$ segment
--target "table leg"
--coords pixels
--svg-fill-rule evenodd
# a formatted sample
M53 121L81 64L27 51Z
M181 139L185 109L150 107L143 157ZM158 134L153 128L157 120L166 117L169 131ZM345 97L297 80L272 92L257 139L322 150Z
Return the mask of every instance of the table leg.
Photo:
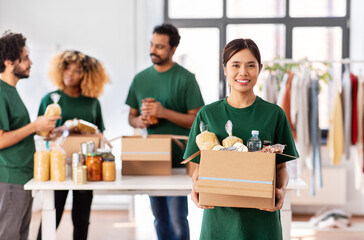
M54 190L43 190L43 197L42 218L42 239L52 240L56 240L56 215L54 203Z
M281 210L281 218L282 228L283 240L290 240L290 234L292 218L291 203L291 191L287 191L285 195L284 204Z
M129 222L134 222L135 220L135 195L131 195L130 198L128 209L128 216Z

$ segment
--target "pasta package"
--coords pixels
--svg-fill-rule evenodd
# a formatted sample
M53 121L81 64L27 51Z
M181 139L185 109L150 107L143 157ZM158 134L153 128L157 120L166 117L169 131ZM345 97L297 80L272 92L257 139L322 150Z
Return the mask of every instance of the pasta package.
M60 97L60 95L56 93L50 94L53 101L53 103L48 105L45 112L44 116L53 117L62 115L61 114L61 108L59 104L58 104ZM39 135L45 137L49 134L49 131L41 131L36 133Z
M232 131L233 125L231 121L229 119L225 125L225 129L229 136L225 138L222 142L223 143L223 147L226 148L234 147L236 151L248 152L248 148L243 144L243 140L242 139L232 135Z
M40 182L49 181L50 177L50 155L45 145L45 141L41 139L37 139L35 140L36 146L36 151L34 155L34 181Z
M91 123L81 119L74 119L72 120L67 120L65 123L65 125L68 130L75 131L87 134L93 134L98 132L98 130L97 126Z
M205 124L201 121L200 126L201 133L196 136L196 143L200 150L211 150L216 146L221 146L219 141L215 134L207 130L207 125L203 125Z
M50 164L51 180L60 182L66 180L66 156L65 152L61 146L63 142L63 138L58 138L55 143L55 146L52 147L50 153Z

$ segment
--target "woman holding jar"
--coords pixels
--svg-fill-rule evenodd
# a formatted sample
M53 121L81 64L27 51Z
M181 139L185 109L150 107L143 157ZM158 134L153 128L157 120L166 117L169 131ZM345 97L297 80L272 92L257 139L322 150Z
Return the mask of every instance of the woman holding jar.
M197 136L200 132L199 125L201 121L208 125L209 131L215 133L220 142L226 137L225 124L228 120L232 121L234 128L234 135L246 142L251 135L251 130L259 130L260 139L269 140L274 144L278 143L287 145L283 153L298 157L289 123L283 110L278 106L265 101L254 94L253 88L257 82L258 76L262 68L260 52L256 44L250 39L235 39L225 46L223 52L223 65L224 73L230 86L230 96L205 106L198 113L191 130L184 158L186 158L199 151L195 141ZM204 209L200 239L257 239L282 240L282 230L279 211L282 207L288 181L288 175L285 162L277 162L276 169L276 206L272 209L259 209L203 206L199 205L199 196L195 189L198 176L198 166L193 175L193 186L191 197L197 206ZM191 160L197 163L200 161L199 156Z
M51 63L49 75L53 83L57 86L58 90L52 92L46 95L42 100L39 109L38 115L43 115L47 106L53 102L51 98L51 93L58 93L60 96L59 104L62 110L61 119L57 123L57 127L51 134L62 132L65 129L64 122L75 118L84 120L96 125L101 132L105 130L104 126L100 103L97 98L101 95L104 85L110 81L101 63L94 58L77 51L65 51L55 56ZM72 221L74 226L73 239L78 240L87 239L90 211L93 195L91 190L87 191L75 190L73 192ZM66 199L68 194L68 190L62 191L55 191L56 225L58 227L62 216ZM38 235L38 240L41 239L40 229Z

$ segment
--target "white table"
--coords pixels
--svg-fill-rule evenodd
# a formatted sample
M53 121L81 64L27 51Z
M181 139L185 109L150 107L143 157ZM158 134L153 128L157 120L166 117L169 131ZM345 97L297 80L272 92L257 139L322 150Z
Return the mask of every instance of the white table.
M40 192L43 199L42 212L42 239L52 240L56 240L56 222L54 202L54 190L94 190L94 194L99 194L112 193L128 195L145 194L153 196L186 196L191 193L192 181L191 177L185 174L185 169L173 169L172 175L168 176L121 176L119 173L115 182L106 182L102 181L96 182L88 182L83 185L75 185L70 178L63 182L55 182L51 181L45 182L35 182L33 179L26 183L24 187L25 190L32 190L33 197ZM285 204L281 211L283 230L284 240L288 240L290 235L291 214L290 199L290 193L286 194ZM302 188L306 186L302 180L295 181L290 181L287 188L288 190L292 190Z

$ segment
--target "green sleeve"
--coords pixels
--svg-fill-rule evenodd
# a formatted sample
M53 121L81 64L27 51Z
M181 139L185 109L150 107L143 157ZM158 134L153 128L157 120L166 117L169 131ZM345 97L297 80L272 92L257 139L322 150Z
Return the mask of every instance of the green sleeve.
M99 130L101 131L99 132L104 132L105 128L104 124L103 119L101 108L100 102L97 99L97 109L96 124L97 125Z
M189 134L189 138L188 140L186 149L183 158L186 159L195 153L199 151L199 149L196 143L196 137L200 132L199 126L201 121L201 110L200 110L197 115L195 119ZM199 164L200 160L200 155L198 155L198 156L191 160L194 162Z
M188 85L186 89L186 96L185 100L186 102L187 110L191 110L202 106L204 105L204 101L202 96L200 90L199 86L196 80L194 74L192 78L189 82L188 80Z
M130 87L128 95L126 101L124 102L132 108L139 109L139 106L138 101L136 96L135 87L135 77Z
M0 129L5 131L9 131L10 130L9 117L6 105L6 102L4 97L3 94L0 94Z
M299 157L299 155L296 149L296 147L295 143L289 123L285 113L282 109L280 115L280 117L276 127L274 143L278 143L286 145L285 146L283 153L289 155ZM289 160L293 160L294 159L284 158L279 158L277 155L277 164L285 162Z

